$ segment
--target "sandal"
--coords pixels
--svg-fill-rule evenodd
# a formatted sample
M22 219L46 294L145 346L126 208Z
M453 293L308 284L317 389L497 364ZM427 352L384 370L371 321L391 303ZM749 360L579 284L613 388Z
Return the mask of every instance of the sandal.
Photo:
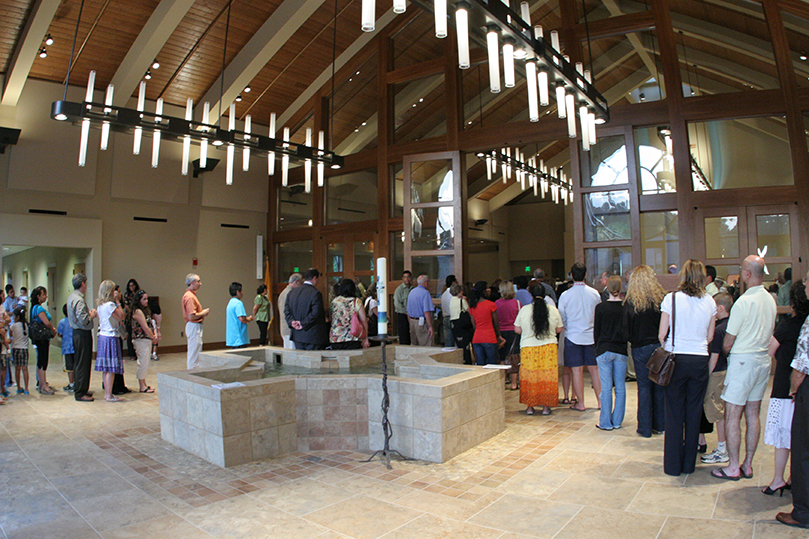
M568 405L572 404L571 400L568 398L564 398L561 402L561 404Z
M733 481L739 481L742 477L741 475L737 476L731 476L727 475L724 468L719 468L712 471L710 475L716 478Z
M550 410L543 410L542 414L540 415L547 416L552 415L552 410L548 409Z
M154 389L149 386L148 386L144 389L140 390L140 393L154 393Z

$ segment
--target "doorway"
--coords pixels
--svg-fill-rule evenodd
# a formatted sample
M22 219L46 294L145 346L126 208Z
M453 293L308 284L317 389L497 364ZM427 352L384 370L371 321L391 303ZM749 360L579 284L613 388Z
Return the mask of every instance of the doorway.
M738 279L741 263L749 254L757 254L766 260L765 277L765 287L776 281L778 275L798 262L798 224L797 205L768 205L766 206L736 206L698 209L695 214L696 220L696 252L705 263L717 267L717 277L730 283Z
M377 234L364 232L339 233L324 235L323 242L326 249L326 264L324 275L327 286L327 294L330 300L333 296L333 286L344 278L354 279L357 284L359 293L364 294L375 282L375 248L377 240Z

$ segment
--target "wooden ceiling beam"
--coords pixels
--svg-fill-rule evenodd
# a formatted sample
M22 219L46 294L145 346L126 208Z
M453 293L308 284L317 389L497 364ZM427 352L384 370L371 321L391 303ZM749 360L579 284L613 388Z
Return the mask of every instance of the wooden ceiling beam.
M376 21L374 32L363 32L361 36L354 41L335 61L333 66L330 64L300 95L279 117L278 121L278 125L282 125L307 103L310 98L318 91L326 85L331 78L333 69L336 73L350 62L354 56L358 54L364 47L368 46L376 35L396 18L396 14L392 10L388 10L380 19Z
M44 37L60 4L60 0L37 0L34 5L21 33L16 47L13 53L4 81L1 104L5 106L16 106L31 69L42 45Z
M252 37L214 82L199 103L209 102L211 112L210 123L217 123L219 116L221 91L221 110L226 111L228 106L255 77L293 35L315 12L323 4L325 0L285 0L272 14L262 26ZM195 107L195 117L201 117L202 106ZM224 76L224 89L221 90Z
M195 0L161 0L138 36L133 43L117 70L111 81L115 89L113 104L124 107L135 91L143 75L150 67L169 38L195 2Z

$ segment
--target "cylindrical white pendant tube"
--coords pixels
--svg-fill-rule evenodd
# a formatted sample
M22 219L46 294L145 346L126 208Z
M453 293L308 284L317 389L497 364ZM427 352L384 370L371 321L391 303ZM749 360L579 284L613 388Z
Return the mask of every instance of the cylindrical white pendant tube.
M436 38L445 38L447 35L447 0L435 0L434 5L435 25Z
M543 68L538 72L538 76L539 104L544 107L549 105L549 91L548 74L546 70Z
M487 34L487 43L489 67L490 89L492 93L500 93L500 86L499 52L498 32L491 27Z
M510 88L515 86L515 78L514 51L514 43L510 40L506 40L503 46L504 79L506 88Z
M397 14L405 13L406 9L406 0L394 0L393 3L393 12Z
M528 61L525 65L526 69L526 80L529 108L529 120L536 123L539 119L539 110L537 86L536 64L532 61Z
M362 0L361 11L361 29L365 32L371 32L375 30L375 14L376 0Z
M270 116L269 135L270 138L275 139L276 135L276 113L272 112ZM268 152L268 175L272 176L275 172L275 152Z
M100 148L102 150L106 150L108 146L110 127L109 121L104 121L102 124ZM107 88L105 99L105 103L104 114L106 115L111 112L111 108L108 108L112 105L114 89L114 87L111 83Z
M157 168L159 163L159 153L161 138L161 130L155 127L153 135L152 162L152 168ZM162 120L161 116L163 113L163 98L158 98L156 103L155 120L156 124L159 124Z
M469 36L468 7L462 3L456 8L456 29L458 45L459 65L460 69L466 69L470 67Z
M566 108L567 121L568 125L568 133L570 138L576 138L576 124L575 101L575 97L571 94L567 94L565 98Z
M317 175L318 187L324 187L324 177L325 163L320 159L317 164ZM325 134L323 130L320 130L318 134L318 155L321 159L324 154L323 150L325 149Z
M589 123L589 117L588 109L586 105L580 105L579 110L579 120L581 125L582 131L582 147L584 151L590 151Z
M558 118L562 119L566 118L565 90L563 85L558 85L556 88L556 98L558 113Z
M242 163L242 168L244 172L249 172L250 147L243 148ZM245 125L244 132L245 130L244 140L249 141L251 137L251 115L246 115L245 120Z

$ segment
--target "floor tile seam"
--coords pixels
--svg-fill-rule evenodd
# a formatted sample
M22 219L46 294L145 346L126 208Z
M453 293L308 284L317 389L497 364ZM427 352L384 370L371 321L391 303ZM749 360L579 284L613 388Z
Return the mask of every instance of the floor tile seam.
M555 539L575 518L578 514L582 512L585 506L582 505L576 512L575 514L571 516L565 524L553 535L551 539Z
M667 514L661 524L659 529L655 537L655 539L659 539L661 534L662 533L664 528L668 521L669 517Z
M411 508L407 508L413 511L417 511L419 514L413 518L391 530L380 535L377 539L382 539L401 529L411 523L426 515L431 514L421 511L415 510Z
M565 484L571 480L574 476L576 474L570 474L555 490L548 494L543 498L541 499L552 501L550 498L553 495L558 491L563 488Z
M482 513L485 509L489 507L504 497L507 494L493 490L490 494L497 494L499 495L488 504L481 508L476 512L466 519L464 522L467 522L471 523L471 519Z

